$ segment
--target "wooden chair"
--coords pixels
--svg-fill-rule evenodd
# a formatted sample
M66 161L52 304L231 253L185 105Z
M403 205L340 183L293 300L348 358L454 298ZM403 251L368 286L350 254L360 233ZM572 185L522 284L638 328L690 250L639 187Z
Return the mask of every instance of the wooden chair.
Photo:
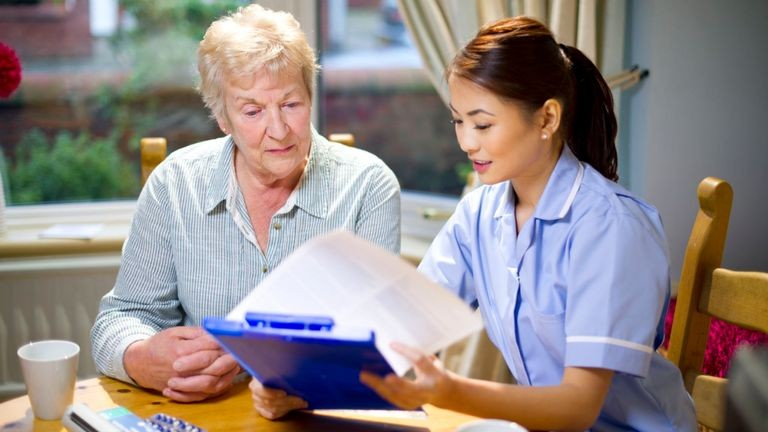
M355 147L355 139L353 134L349 133L333 133L328 136L328 140L333 142L337 142L351 147Z
M140 140L141 177L141 185L143 186L151 173L159 163L163 161L167 153L167 142L165 138L159 137L147 137Z
M141 177L141 185L143 186L151 173L159 163L163 161L167 153L167 139L160 137L144 137L140 141ZM336 142L349 146L354 147L355 143L354 135L349 133L335 133L329 135L329 141Z
M727 231L733 195L732 186L720 179L708 177L699 184L698 193L700 207L687 246L681 276L667 357L680 368L687 390L692 394L696 408L698 422L706 428L722 431L725 407L725 386L728 380L701 374L711 318L715 317L746 328L768 331L768 274L749 272L736 272L720 268Z
M698 313L706 314L707 320L714 317L747 329L768 332L768 273L758 272L734 271L719 267L712 272L711 280L703 289L698 302ZM723 430L725 416L727 379L697 373L697 369L686 369L683 375L693 382L690 390L696 407L697 420L705 428L718 431ZM687 346L687 351L682 353L681 358L690 361L693 356L689 354L704 351L704 347L694 347L690 341L686 341L685 336L701 332L706 338L709 328L709 323L701 330L689 329L688 334L683 336L682 340L676 340L673 327L673 336L670 342L670 350L673 346L682 345Z

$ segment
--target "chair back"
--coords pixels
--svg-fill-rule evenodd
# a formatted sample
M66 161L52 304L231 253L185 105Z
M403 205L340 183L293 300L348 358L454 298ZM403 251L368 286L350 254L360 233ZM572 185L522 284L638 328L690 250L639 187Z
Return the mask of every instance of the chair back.
M349 133L333 133L328 136L328 140L334 142L340 143L351 147L355 147L355 138L353 134Z
M159 163L163 161L167 154L167 140L162 137L144 137L140 141L141 177L141 185L143 186L151 173ZM337 142L349 146L354 147L355 143L354 135L350 133L335 133L330 135L328 139L333 142Z
M712 273L721 263L727 231L733 195L732 188L726 181L712 177L708 177L700 182L697 192L699 203L699 208L686 249L677 296L677 300L667 356L682 372L686 387L690 393L695 378L702 366L711 316L699 310L700 299L705 286L709 284Z
M159 137L145 137L140 140L141 177L141 185L143 186L151 173L159 163L163 161L166 156L167 150L167 142L165 138Z
M714 269L710 283L703 288L698 304L700 312L746 329L768 333L768 273L729 270L724 268ZM703 374L696 374L694 370L688 370L686 376L694 376L691 392L696 407L697 419L701 425L714 430L723 430L726 410L726 393L728 380ZM670 340L670 347L676 341Z
M711 318L717 318L744 328L768 332L768 273L736 271L720 268L732 202L733 192L729 184L721 179L709 177L701 182L698 188L698 195L700 206L687 247L680 280L675 313L667 357L680 368L686 387L693 397L698 421L702 426L714 430L723 430L726 404L726 379L705 375L701 373Z

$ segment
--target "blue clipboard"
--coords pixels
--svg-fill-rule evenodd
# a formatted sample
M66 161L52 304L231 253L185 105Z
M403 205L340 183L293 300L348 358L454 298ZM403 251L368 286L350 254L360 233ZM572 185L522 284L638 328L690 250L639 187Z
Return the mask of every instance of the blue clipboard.
M203 320L203 327L253 376L267 387L278 388L307 401L309 409L399 409L383 399L359 381L359 373L363 370L383 376L394 371L375 346L375 335L371 330L338 327L330 317L303 316L259 313L247 313L245 322L208 317Z

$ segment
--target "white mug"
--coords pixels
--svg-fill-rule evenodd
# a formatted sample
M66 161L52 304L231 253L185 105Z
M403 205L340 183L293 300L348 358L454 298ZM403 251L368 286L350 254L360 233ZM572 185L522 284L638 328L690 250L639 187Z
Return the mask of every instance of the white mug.
M19 348L17 354L20 360L25 383L34 415L38 418L44 420L53 420L60 419L68 405L72 404L77 373L78 360L80 348L76 343L62 340L47 340L36 342L31 342Z
M487 419L483 420L480 420L469 422L458 427L455 432L528 432L527 429L516 423L502 420L492 419Z

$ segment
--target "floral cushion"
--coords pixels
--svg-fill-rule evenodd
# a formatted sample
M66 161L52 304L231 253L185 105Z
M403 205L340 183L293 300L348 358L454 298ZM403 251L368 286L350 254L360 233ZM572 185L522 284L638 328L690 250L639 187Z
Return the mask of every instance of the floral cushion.
M747 330L718 319L712 319L709 332L702 370L704 374L720 377L726 377L731 359L737 347L744 344L749 345L768 345L768 334L757 331ZM665 340L662 346L665 351L668 347L676 303L676 299L671 299L665 322Z

